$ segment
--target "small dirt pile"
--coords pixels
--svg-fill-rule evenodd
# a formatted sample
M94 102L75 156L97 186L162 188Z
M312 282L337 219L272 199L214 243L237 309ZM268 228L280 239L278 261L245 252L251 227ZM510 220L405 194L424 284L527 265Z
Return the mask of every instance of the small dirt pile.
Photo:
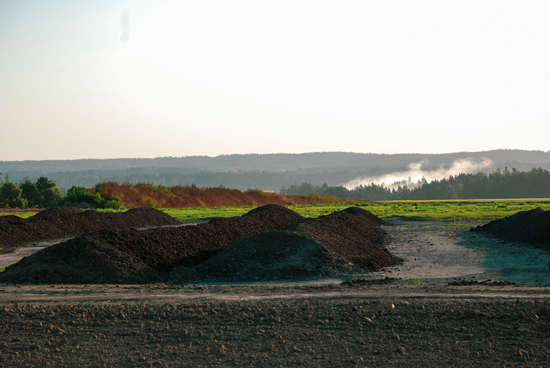
M517 242L530 243L536 245L540 248L550 249L550 211L545 211L538 208L533 210L520 212L514 215L501 219L492 221L485 225L476 227L471 231L476 231L487 232L494 236L508 241Z
M310 238L322 244L355 265L369 271L374 271L394 263L392 255L383 248L385 240L386 233L373 224L374 221L367 216L359 214L352 215L345 211L339 211L326 216L322 216L316 219L308 219L303 222L290 227L285 230Z
M326 277L336 277L348 274L372 271L400 262L383 247L386 234L375 225L386 223L369 212L358 208L352 208L315 219L305 219L282 230L258 234L241 241L200 265L194 270L173 270L174 277L204 279L216 281L246 281L269 280L307 279Z
M100 213L92 210L86 211L68 207L57 207L40 212L34 216L27 219L14 218L10 215L0 217L0 250L27 243L37 241L64 238L78 235L88 231L107 229L117 229L135 227L174 225L180 223L170 216L158 210L144 207L127 211L122 213Z
M387 222L368 211L363 209L359 207L350 207L342 211L344 212L352 215L358 217L368 220L370 223L376 226L383 225L389 225L391 224Z
M336 277L359 270L355 266L318 242L304 236L285 231L272 231L255 235L237 243L223 252L200 265L194 270L187 270L175 269L172 274L176 281L181 280L186 281L186 277L198 280L225 281L244 281L306 279L322 277Z
M13 215L7 215L3 216L0 216L0 224L8 224L12 223L21 222L23 221L23 219L17 216Z
M266 205L240 217L212 220L207 223L191 226L142 230L131 229L90 232L68 241L47 248L7 268L0 276L0 282L25 283L143 283L162 281L174 267L193 267L203 262L239 241L258 233L282 229L292 224L303 220L302 216L284 207L276 205Z

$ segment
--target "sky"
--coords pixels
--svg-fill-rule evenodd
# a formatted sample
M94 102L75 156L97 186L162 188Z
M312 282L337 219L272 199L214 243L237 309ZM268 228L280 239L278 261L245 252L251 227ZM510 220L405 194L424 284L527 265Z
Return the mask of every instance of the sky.
M27 160L182 156L257 153L290 153L339 151L378 153L441 153L501 149L550 150L550 1L391 1L297 1L198 1L98 0L86 1L0 0L0 160Z

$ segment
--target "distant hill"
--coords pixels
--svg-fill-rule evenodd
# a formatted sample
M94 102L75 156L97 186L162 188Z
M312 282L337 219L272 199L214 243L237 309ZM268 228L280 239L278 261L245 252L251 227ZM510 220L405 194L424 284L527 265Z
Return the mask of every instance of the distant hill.
M492 172L499 167L508 167L523 171L539 167L550 170L550 152L517 150L493 150L478 152L463 152L439 154L387 154L336 152L322 152L295 154L257 154L225 155L213 157L205 156L146 158L60 160L26 161L0 161L0 172L9 174L10 180L17 183L27 177L33 180L41 176L45 176L56 181L60 188L67 189L73 185L91 187L100 182L136 183L140 182L167 185L186 185L195 184L200 187L214 187L221 186L242 190L253 188L278 191L284 186L306 182L317 185L338 185L360 176L370 176L406 170L409 164L425 161L423 167L428 169L451 165L455 160L469 158L474 160L489 159L493 163L485 169Z

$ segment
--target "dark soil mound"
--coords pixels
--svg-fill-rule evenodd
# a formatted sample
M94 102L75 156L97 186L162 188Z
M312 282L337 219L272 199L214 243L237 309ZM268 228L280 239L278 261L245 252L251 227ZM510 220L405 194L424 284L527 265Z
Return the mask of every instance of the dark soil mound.
M258 234L240 241L220 254L200 265L192 272L187 275L197 279L217 281L244 281L306 279L324 277L335 277L351 273L359 269L323 245L307 237L289 232L283 231L273 231ZM185 278L186 275L178 275L181 270L176 269L173 273L174 278Z
M241 217L244 219L254 219L254 221L259 221L263 223L267 223L276 224L278 227L283 224L287 224L287 226L304 220L304 217L293 211L285 207L279 205L273 204L269 204L253 209Z
M281 206L269 205L269 213L261 209L240 217L212 220L207 223L191 226L140 230L132 229L89 232L72 240L49 247L7 268L0 276L0 282L65 283L141 283L158 281L166 277L167 273L175 267L193 267L203 262L239 241L258 233L282 229L298 221L303 221L303 217ZM61 265L65 272L58 272Z
M107 229L119 229L131 227L138 227L172 225L180 223L170 216L158 210L150 208L140 208L121 213L101 213L94 211L83 211L79 209L68 207L57 207L40 212L31 218L8 222L0 222L0 250L35 241L57 239L75 236L89 231Z
M495 236L509 241L535 244L543 248L550 249L550 211L545 211L537 208L533 210L520 212L514 215L501 219L492 221L485 225L474 228L473 231L478 231L487 232Z
M134 259L123 254L88 237L82 236L54 245L23 259L17 263L6 268L4 272L0 274L0 282L13 283L57 284L116 283L134 283L138 280L155 280L153 273L146 265L141 264Z
M53 222L66 220L70 220L73 216L82 212L82 210L70 207L55 207L50 209L40 212L33 216L27 219L27 221L32 223Z
M0 224L8 224L12 223L21 222L23 221L23 219L17 216L13 215L7 215L3 216L0 216Z
M284 230L305 236L320 243L342 257L355 265L370 271L374 271L394 263L395 259L383 246L385 241L386 233L372 224L371 220L367 217L363 216L354 216L345 211L339 211L326 216L322 216L316 219L308 219Z
M368 212L364 214L360 208L354 216L347 211L341 211L314 219L306 219L282 230L259 234L245 239L205 262L193 270L186 269L174 270L174 277L182 279L207 279L217 281L245 281L319 278L324 277L337 277L345 274L374 271L401 261L393 256L383 247L386 234L373 224L382 221Z
M377 225L389 225L391 224L381 219L375 215L368 211L358 207L350 207L342 211L352 215L363 218L369 220L372 224Z

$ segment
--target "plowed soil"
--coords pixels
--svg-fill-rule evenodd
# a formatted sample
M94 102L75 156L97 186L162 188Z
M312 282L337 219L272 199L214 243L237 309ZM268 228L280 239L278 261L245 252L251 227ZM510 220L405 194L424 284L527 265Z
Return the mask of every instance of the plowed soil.
M538 208L533 210L520 212L516 214L503 219L495 220L483 226L479 226L473 229L473 231L485 232L499 238L514 242L530 243L536 245L541 248L550 249L550 211L545 211Z
M155 296L163 291L157 290L151 293L151 301L144 303L103 304L10 305L0 308L0 366L11 367L297 367L548 367L550 362L550 333L547 325L550 314L549 300L481 299L449 299L385 296L373 298L368 296L369 290L365 288L365 296L317 297L234 301L201 299L166 303ZM76 292L70 286L68 294Z

